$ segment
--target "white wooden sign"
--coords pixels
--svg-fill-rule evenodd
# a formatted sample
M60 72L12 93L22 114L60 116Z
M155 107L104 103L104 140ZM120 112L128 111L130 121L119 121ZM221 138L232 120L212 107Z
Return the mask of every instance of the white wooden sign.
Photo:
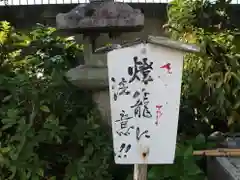
M108 53L108 70L111 110L112 126L115 161L118 164L172 164L174 160L178 121L183 63L183 52L165 47L148 43L148 44L141 43L130 47L114 50Z

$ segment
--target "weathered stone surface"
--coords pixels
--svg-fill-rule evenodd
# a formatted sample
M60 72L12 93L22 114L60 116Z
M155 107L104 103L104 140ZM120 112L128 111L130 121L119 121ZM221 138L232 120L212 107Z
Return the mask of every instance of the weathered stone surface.
M76 86L77 86L82 89L89 90L93 91L93 99L95 102L101 115L103 124L107 125L111 128L111 118L110 114L111 112L110 108L110 104L108 88L108 74L107 67L92 67L84 65L81 65L77 67L69 70L66 74L66 76L70 82Z
M207 159L208 179L211 180L240 180L240 158L238 157L208 157ZM223 145L223 148L240 148L240 138L238 137L234 137L234 134L233 137L227 137L221 144L222 147Z
M70 82L76 86L77 86L82 89L88 89L94 91L98 91L102 89L108 89L108 72L107 67L94 67L83 65L78 66L78 67L70 69L66 74L66 76Z
M111 115L110 100L109 93L108 89L106 90L96 92L93 94L93 98L95 102L97 105L99 111L100 111L104 124L108 125L110 128L112 124L111 123Z
M113 27L131 27L144 26L144 14L138 9L134 9L127 4L121 2L117 2L105 1L106 2L97 3L81 4L76 7L67 13L59 13L56 17L56 24L58 29L80 29L78 30L92 28L97 30L98 29Z

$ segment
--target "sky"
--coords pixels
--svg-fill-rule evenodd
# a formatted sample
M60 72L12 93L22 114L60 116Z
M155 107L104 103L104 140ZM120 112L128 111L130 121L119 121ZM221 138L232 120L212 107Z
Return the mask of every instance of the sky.
M6 0L7 4L11 6L12 5L30 5L51 4L68 4L85 3L89 1L87 0ZM119 2L134 3L167 3L172 0L114 0ZM232 0L232 4L240 4L240 0ZM2 2L0 2L0 6L5 4Z

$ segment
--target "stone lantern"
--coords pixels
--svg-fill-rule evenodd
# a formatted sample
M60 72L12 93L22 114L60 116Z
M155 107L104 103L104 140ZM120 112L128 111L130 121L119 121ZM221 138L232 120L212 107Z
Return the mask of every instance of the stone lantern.
M101 34L106 33L110 37L113 43L116 37L123 33L141 31L144 25L144 14L138 9L134 9L127 4L120 2L116 2L109 0L102 1L100 0L90 0L90 3L79 5L67 13L59 13L56 17L56 24L58 30L70 33L81 34L83 35L84 54L84 64L69 70L66 75L70 82L82 89L93 91L93 98L98 106L105 124L111 125L110 116L110 110L108 86L107 55L105 52L106 47L96 50L96 40ZM107 48L117 48L120 46L114 45Z

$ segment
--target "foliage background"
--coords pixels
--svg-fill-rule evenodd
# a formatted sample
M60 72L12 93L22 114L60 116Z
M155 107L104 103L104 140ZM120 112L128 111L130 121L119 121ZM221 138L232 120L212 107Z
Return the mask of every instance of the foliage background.
M239 120L239 108L240 104L238 99L239 95L239 42L238 29L232 24L228 14L229 14L230 1L220 0L215 3L211 3L208 1L193 1L189 0L185 1L173 1L168 10L168 29L173 39L179 39L185 42L198 44L201 48L201 53L196 55L188 54L185 59L185 69L183 79L183 89L182 104L188 109L192 109L194 112L194 118L188 118L193 120L197 119L200 124L198 124L198 128L202 126L204 127L200 131L208 133L218 130L224 132L231 131L233 132L239 129L238 118Z
M172 166L158 166L151 168L149 175L149 179L157 180L158 179L178 179L204 179L204 171L206 175L206 162L204 158L200 160L192 156L192 149L204 149L214 146L214 144L210 144L206 141L206 137L215 131L228 132L238 132L240 127L239 121L240 105L239 96L240 91L239 50L239 32L235 25L231 23L232 21L229 16L230 9L230 1L226 0L218 0L214 1L204 0L173 0L167 7L168 22L164 27L171 38L183 42L197 44L201 49L201 53L195 54L186 54L184 64L181 103L178 136L178 143L176 151L176 163Z
M16 31L6 22L1 22L0 27L0 97L1 104L0 109L1 126L0 133L0 179L17 179L21 180L34 179L72 179L70 180L81 179L89 180L96 179L112 179L109 167L112 155L110 136L100 126L98 120L99 116L95 109L90 93L81 91L70 84L64 77L64 72L78 63L78 58L81 57L82 47L78 45L71 39L66 39L53 35L55 29L39 26L26 34Z

